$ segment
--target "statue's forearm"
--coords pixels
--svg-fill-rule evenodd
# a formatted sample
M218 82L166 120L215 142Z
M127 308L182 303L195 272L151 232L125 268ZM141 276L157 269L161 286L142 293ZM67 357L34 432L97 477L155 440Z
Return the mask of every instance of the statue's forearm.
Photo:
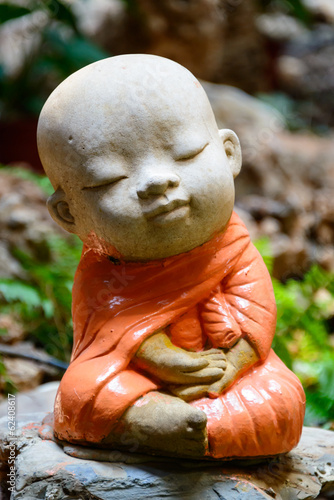
M151 364L155 362L158 354L167 349L178 350L172 343L167 335L163 330L159 330L142 342L135 355L134 361L139 363L143 362L147 362Z

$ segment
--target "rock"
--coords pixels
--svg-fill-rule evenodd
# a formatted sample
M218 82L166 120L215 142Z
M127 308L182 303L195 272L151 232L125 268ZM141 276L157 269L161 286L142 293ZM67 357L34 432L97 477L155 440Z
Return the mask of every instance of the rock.
M109 52L115 55L134 52L155 54L170 58L185 66L199 78L236 85L250 92L254 92L263 89L264 68L266 64L262 37L259 33L255 24L255 17L259 10L256 0L223 0L219 2L212 0L198 0L194 2L184 2L184 0L162 0L158 2L151 0L140 0L126 5L120 0L89 0L84 2L74 2L73 6L79 18L79 23L85 34L90 37Z
M260 34L255 22L256 18L259 13L259 2L252 0L245 1L239 0L224 0L222 3L224 10L225 23L223 35L223 56L220 63L220 66L214 76L213 81L219 82L238 87L245 91L253 94L257 92L264 91L268 88L267 68L268 58L266 53L264 37Z
M16 396L16 418L21 419L22 415L29 413L33 410L36 412L41 412L45 413L53 411L54 402L59 384L59 381L53 381L41 385L32 390L18 393ZM7 400L0 403L0 418L6 416L8 408Z
M334 151L334 144L332 136L324 138L311 133L298 133L293 134L286 131L272 131L267 127L267 134L262 141L259 136L257 141L253 142L252 154L249 154L246 143L243 168L240 175L240 181L241 193L237 196L257 193L267 197L287 203L295 207L309 210L317 189L333 189L334 183L333 165ZM253 181L247 186L242 176L248 180L252 173ZM244 137L240 134L241 143L244 147Z
M16 278L24 278L26 273L20 264L11 254L5 241L0 241L0 277L6 279L15 277Z
M0 336L1 343L11 344L18 341L22 340L26 335L23 325L15 318L11 315L7 314L0 314L0 326L1 338Z
M163 0L159 2L152 0L138 0L127 9L121 0L109 2L91 0L81 5L79 1L75 7L84 32L113 54L131 53L135 52L156 54L175 60L186 67L200 77L210 79L220 66L224 49L223 42L225 20L223 6L218 5L215 0L199 0L195 2L187 3L181 0ZM87 7L90 13L90 21L84 20L87 16Z
M19 17L3 23L0 28L0 59L1 65L6 76L13 77L17 76L28 59L36 49L41 40L41 31L45 26L49 20L45 11L36 9L33 13Z
M94 450L69 445L65 448L67 453L51 439L50 428L47 423L41 424L44 414L32 414L21 418L17 425L17 436L14 441L18 455L16 461L16 490L12 493L11 500L44 498L50 500L69 500L75 498L110 500L152 499L167 498L175 500L213 500L219 499L237 500L241 499L254 500L274 499L279 500L313 500L321 494L323 498L333 498L334 488L334 432L311 428L304 428L302 438L298 446L290 453L269 459L238 462L212 462L171 459L104 450ZM0 419L0 455L3 464L7 461L10 450L7 426L7 417ZM3 466L1 474L3 492L5 491L7 476ZM87 459L93 454L97 460ZM86 458L77 458L78 455Z
M36 348L31 342L16 342L13 346L0 344L0 352L3 357L3 360L6 371L6 379L0 375L0 388L3 389L6 383L7 377L12 382L18 391L27 391L33 389L42 383L45 376L52 378L58 376L58 370L52 366L46 364L50 360L50 356L41 349ZM31 356L32 359L25 359L19 356L15 357L15 356L20 354L27 356ZM45 365L36 359L41 360L45 360Z
M207 94L214 112L219 128L231 128L239 135L251 129L254 134L260 134L262 130L267 130L269 127L276 132L283 131L286 125L283 115L269 105L239 89L228 85L210 83L202 80L201 82Z
M78 24L83 33L84 33L89 37L93 38L103 44L108 40L110 36L115 36L115 32L119 33L120 26L125 23L126 13L126 4L120 0L87 0L84 2L73 2L71 6L78 19ZM111 33L104 30L104 26L109 26L109 29L113 28Z
M320 246L316 247L315 250L315 256L314 260L319 263L319 265L328 271L333 272L334 268L334 249L332 245L327 245L322 247Z
M262 219L259 225L259 231L261 235L265 236L272 237L275 235L280 233L282 228L280 222L276 219L270 216L266 216L266 217Z
M259 11L258 2L254 0L243 1L239 0L197 0L193 3L182 0L137 0L133 2L125 2L121 0L87 0L71 2L71 6L78 21L80 31L111 53L115 55L134 52L155 54L170 58L184 65L198 77L236 85L250 92L255 92L263 89L266 63L266 57L263 39L256 26L255 19ZM42 5L32 13L4 23L0 30L0 63L4 68L5 74L11 77L17 75L41 44L41 32L50 21L51 13Z
M43 374L43 369L32 361L24 360L16 358L4 358L3 362L6 372L6 380L1 374L0 379L0 390L3 391L5 387L7 378L18 390L23 391L31 389L38 386L42 382Z
M248 211L244 210L239 206L234 206L234 210L239 216L246 226L252 240L253 241L257 240L261 236L261 232L259 232L258 224L252 216Z
M290 278L297 278L301 279L310 266L311 261L310 256L310 251L305 245L304 239L296 237L294 238L290 238L286 235L278 234L271 238L271 246L272 254L274 258L272 274L275 278L285 281Z
M303 35L306 31L306 29L301 22L291 16L278 12L259 15L256 19L256 25L260 32L268 38L277 42L285 42Z
M334 5L332 0L302 0L302 2L305 6L309 10L316 15L323 17L327 22L334 23Z
M295 82L304 78L308 70L307 65L302 61L298 58L286 55L284 55L279 58L277 62L278 72L280 76L281 82L284 86L289 87L293 87L295 84Z
M332 65L334 50L334 26L320 23L314 28L291 40L280 51L281 55L277 62L277 82L279 87L299 102L299 113L307 128L318 126L323 131L334 125L332 106L334 98L334 81ZM331 10L334 4L331 2Z
M239 204L251 214L256 220L260 220L266 217L274 217L281 220L285 220L291 218L295 216L294 209L295 208L288 203L284 203L264 197L254 195L250 195L243 198L243 199Z

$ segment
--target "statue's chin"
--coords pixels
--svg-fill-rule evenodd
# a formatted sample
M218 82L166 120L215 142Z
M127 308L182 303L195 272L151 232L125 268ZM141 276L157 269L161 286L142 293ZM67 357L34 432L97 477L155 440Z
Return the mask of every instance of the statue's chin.
M112 256L116 258L121 258L121 255L114 246L107 242L103 239L96 235L95 231L91 231L85 238L82 238L83 243L88 247L101 254L101 255Z
M164 233L169 233L170 238L159 238L160 240L153 241L150 247L141 248L138 246L128 253L119 251L116 247L99 236L92 230L88 235L81 238L84 244L89 248L102 255L115 258L119 260L133 262L145 262L165 259L174 256L189 252L195 248L203 245L219 234L224 232L228 223L225 219L223 227L208 234L207 231L202 232L196 229L185 238L183 234L181 239L179 233L173 235L172 227L173 225L171 220L168 220L169 224L166 223L166 230ZM157 224L157 231L159 230Z

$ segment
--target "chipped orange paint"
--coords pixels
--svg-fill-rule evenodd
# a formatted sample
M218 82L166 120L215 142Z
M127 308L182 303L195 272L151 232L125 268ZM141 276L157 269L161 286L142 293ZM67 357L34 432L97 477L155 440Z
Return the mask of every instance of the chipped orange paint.
M75 278L73 296L74 344L71 363L61 382L55 405L55 433L58 438L72 442L99 443L109 434L126 409L146 393L164 387L147 375L136 370L131 361L142 342L155 332L163 328L169 329L173 343L186 349L206 349L210 340L201 327L201 323L195 313L218 287L224 298L224 309L221 321L238 326L238 337L246 339L258 354L260 361L240 376L238 380L221 395L214 398L202 398L190 404L205 412L208 418L209 456L216 458L247 457L273 455L289 451L298 443L301 434L305 407L305 396L299 380L279 359L271 349L276 323L276 306L270 277L262 259L250 241L247 229L234 213L226 230L203 245L189 252L158 261L138 264L111 259L93 249L85 247ZM217 347L225 338L216 337Z
M25 431L33 430L37 430L39 435L42 439L51 440L55 439L54 438L53 433L53 415L54 414L50 413L46 415L41 424L33 422L22 427L22 432L25 433Z
M54 468L46 470L45 472L50 476L57 474L57 472L62 471L66 466L71 465L73 464L73 460L69 460L67 461L61 462L57 464ZM74 476L75 476L75 473L71 471L66 471L70 474Z
M25 430L29 430L38 429L40 428L40 425L35 423L31 423L26 425L22 427L23 433Z

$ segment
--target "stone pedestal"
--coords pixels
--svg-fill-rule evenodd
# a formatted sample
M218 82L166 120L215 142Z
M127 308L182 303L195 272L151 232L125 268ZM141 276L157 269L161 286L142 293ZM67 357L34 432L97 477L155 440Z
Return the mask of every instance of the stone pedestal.
M30 414L20 418L16 426L16 437L13 441L17 450L16 467L16 490L8 496L6 484L8 471L4 466L8 462L9 440L6 416L0 420L0 451L2 462L2 498L33 500L39 499L56 500L80 499L85 500L136 500L140 499L207 500L261 500L265 499L286 500L308 500L318 498L334 499L334 432L311 428L304 428L303 435L298 447L288 454L261 461L245 462L204 462L156 457L112 451L92 450L69 445L64 449L49 439L51 435L49 426L40 424L46 414ZM95 460L86 459L93 454Z

